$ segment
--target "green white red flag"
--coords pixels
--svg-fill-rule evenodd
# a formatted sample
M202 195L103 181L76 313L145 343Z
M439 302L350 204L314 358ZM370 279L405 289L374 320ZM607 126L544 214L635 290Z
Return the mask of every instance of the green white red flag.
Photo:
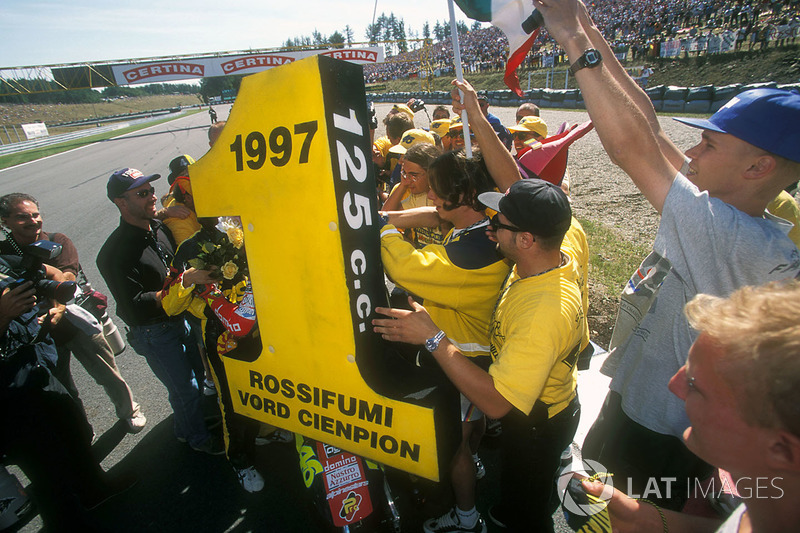
M509 41L509 57L507 61L504 80L507 86L519 96L523 96L516 70L530 50L535 39L539 32L541 17L532 4L531 0L454 0L467 17L484 22L489 22L503 31Z

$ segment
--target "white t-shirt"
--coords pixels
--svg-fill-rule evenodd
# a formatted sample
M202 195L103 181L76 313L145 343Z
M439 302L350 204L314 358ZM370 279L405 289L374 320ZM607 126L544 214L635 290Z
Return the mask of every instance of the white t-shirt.
M622 407L627 416L639 424L658 433L680 437L689 424L682 401L668 390L667 383L686 361L688 351L698 334L690 328L683 311L685 304L696 295L702 293L726 297L739 287L796 277L800 269L800 252L787 235L793 225L766 212L763 217L753 217L716 198L711 198L678 172L665 200L660 226L651 252L628 283L623 293L611 344L612 352L603 367L603 372L613 377L611 389L622 395Z

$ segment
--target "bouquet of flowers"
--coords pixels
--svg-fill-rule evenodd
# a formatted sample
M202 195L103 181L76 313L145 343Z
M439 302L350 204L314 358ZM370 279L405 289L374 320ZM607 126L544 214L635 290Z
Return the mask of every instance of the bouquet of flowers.
M246 256L244 248L244 235L240 219L236 217L220 217L215 227L219 231L203 232L207 239L198 241L200 252L195 259L188 260L191 266L200 270L213 270L218 279L230 280L235 285L248 275L248 269Z

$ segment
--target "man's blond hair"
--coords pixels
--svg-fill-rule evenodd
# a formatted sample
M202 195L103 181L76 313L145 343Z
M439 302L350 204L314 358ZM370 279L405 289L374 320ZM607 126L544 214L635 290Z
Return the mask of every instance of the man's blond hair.
M687 304L685 311L692 327L712 338L725 354L718 367L721 376L737 394L739 409L745 421L755 426L783 428L800 437L800 281L771 282L761 287L743 287L726 298L722 298L700 294Z

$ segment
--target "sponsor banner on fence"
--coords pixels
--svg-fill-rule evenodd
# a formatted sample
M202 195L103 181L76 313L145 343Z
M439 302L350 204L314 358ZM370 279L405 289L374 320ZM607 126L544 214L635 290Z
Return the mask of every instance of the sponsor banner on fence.
M205 77L221 76L237 74L251 74L286 64L315 55L324 55L362 65L380 63L384 61L383 47L370 47L260 53L180 60L166 60L157 62L118 64L111 66L115 81L119 85L125 85L143 83L156 83Z
M32 123L30 124L22 124L21 126L26 136L27 140L31 140L40 137L44 137L49 135L47 128L45 123Z
M681 48L680 41L676 40L669 40L661 43L661 47L660 54L661 57L675 57L680 54Z

